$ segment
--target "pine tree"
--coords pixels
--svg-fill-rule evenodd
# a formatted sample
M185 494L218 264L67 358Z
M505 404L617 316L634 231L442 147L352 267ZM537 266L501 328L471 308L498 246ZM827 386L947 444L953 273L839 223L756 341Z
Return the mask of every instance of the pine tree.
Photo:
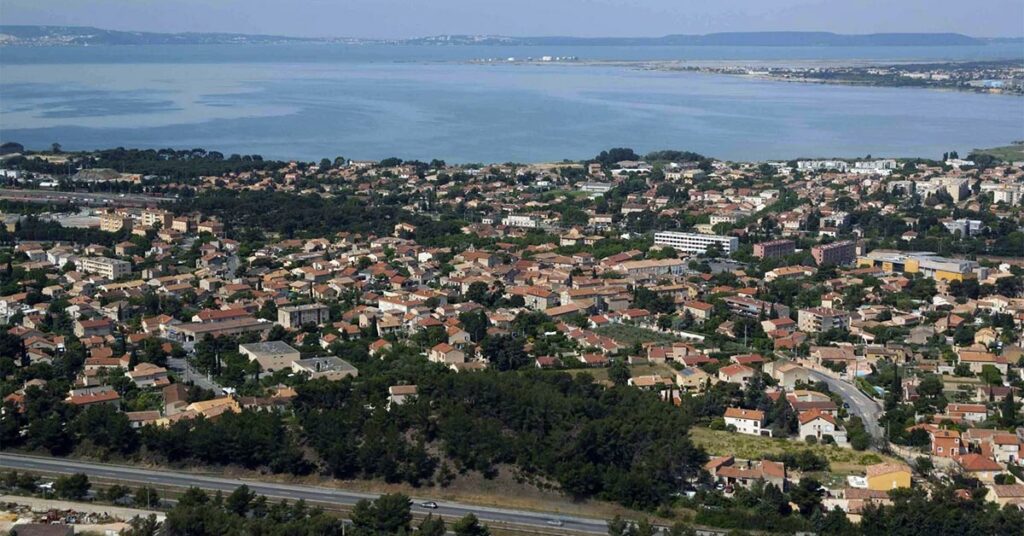
M1010 428L1016 425L1017 421L1017 406L1011 389L1000 405L1000 425L1006 428Z

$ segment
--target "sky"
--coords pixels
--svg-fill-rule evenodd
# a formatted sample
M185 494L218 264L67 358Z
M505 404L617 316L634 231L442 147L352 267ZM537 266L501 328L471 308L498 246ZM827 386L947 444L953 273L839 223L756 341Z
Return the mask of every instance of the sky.
M96 26L105 29L165 32L227 32L304 36L399 38L446 34L489 34L519 36L571 35L576 36L651 36L739 31L808 30L848 33L900 32L955 32L980 37L1024 37L1024 0L0 0L0 23Z

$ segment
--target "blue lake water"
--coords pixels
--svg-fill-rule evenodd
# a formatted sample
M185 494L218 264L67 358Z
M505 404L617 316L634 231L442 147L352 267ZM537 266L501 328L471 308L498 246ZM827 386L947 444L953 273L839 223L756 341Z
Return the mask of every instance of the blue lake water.
M801 156L939 156L942 152L1005 144L1024 137L1024 98L932 90L811 85L692 73L644 71L616 66L467 64L466 59L574 54L584 60L615 60L918 61L1024 58L1020 43L967 47L482 47L299 45L241 46L143 46L48 48L0 47L0 138L42 149L57 141L70 150L113 146L203 148L229 153L256 153L273 158L318 159L322 157L443 159L454 162L533 161L587 158L610 146L628 146L641 151L666 148L692 150L728 159L794 158Z

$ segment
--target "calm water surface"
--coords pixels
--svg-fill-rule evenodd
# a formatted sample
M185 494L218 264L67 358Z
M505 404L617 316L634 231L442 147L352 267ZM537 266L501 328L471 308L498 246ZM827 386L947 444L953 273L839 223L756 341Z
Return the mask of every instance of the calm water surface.
M72 150L115 146L205 148L231 153L258 153L271 158L318 159L322 157L444 159L450 161L531 161L585 158L611 146L629 146L641 151L665 148L689 149L728 159L794 158L801 156L939 156L943 152L1004 144L1024 137L1024 98L916 89L844 87L775 82L712 75L642 71L620 67L573 65L477 65L464 62L474 58L574 55L584 59L666 60L889 61L1024 58L1024 50L1016 44L975 47L551 47L465 47L302 45L246 46L139 46L59 48L0 48L0 138L43 149L55 141Z

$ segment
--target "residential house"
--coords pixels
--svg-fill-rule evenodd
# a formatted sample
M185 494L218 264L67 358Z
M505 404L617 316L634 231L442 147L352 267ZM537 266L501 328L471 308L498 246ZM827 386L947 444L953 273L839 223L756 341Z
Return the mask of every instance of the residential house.
M771 430L762 428L765 419L765 415L763 411L730 407L726 409L724 416L726 426L734 426L737 432L749 435L762 436L771 436Z
M911 485L911 468L901 463L880 463L871 465L866 468L866 473L867 489L875 491L887 491L899 488L909 488Z
M450 364L463 363L467 360L464 352L447 343L439 343L430 349L428 355L428 359L432 362Z

